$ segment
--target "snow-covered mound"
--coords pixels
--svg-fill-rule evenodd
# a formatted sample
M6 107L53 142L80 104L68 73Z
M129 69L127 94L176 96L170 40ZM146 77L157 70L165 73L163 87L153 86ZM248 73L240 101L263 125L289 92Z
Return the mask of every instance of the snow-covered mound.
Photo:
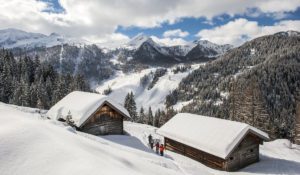
M73 45L78 45L87 43L87 41L85 41L78 39L70 37L63 36L56 33L53 33L48 36L43 34L26 32L21 30L13 29L3 29L5 30L0 30L0 46L6 48L18 48L16 47L22 48L26 48L45 47L49 47L57 45L59 45L67 43Z
M84 134L76 134L76 131L62 125L58 125L48 120L41 120L38 113L24 112L17 109L11 106L0 103L0 148L0 175L20 175L38 175L42 174L47 175L86 174L124 174L128 175L143 174L150 174L148 175L159 174L166 175L181 174L176 172L176 167L172 161L159 157L154 154L134 149L115 143L104 138L97 137L97 141L92 140L82 136Z
M174 68L168 68L166 74L159 78L159 79L156 83L153 88L149 89L147 87L140 84L140 80L143 76L148 75L151 77L151 72L155 72L157 68L153 68L145 69L140 72L125 74L120 71L115 76L110 79L105 81L97 87L95 88L97 92L101 93L109 87L113 90L108 96L110 97L119 103L123 104L125 97L131 90L134 94L138 109L142 106L146 109L151 106L151 108L155 110L164 108L165 98L168 94L178 86L181 80L185 77L192 71L198 68L200 64L194 64L191 69L185 72L180 72L176 74L171 70Z

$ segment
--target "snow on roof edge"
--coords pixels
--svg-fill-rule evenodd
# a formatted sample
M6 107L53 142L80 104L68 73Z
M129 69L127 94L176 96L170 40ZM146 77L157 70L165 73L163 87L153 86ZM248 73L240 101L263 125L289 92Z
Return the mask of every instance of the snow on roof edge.
M121 105L115 102L111 99L110 99L106 96L94 93L77 91L73 91L67 95L50 108L48 112L47 111L47 116L52 119L57 120L60 118L65 118L70 110L71 114L76 126L79 127L88 120L93 113L106 102L108 103L119 111L123 115L130 118L130 116L127 110Z

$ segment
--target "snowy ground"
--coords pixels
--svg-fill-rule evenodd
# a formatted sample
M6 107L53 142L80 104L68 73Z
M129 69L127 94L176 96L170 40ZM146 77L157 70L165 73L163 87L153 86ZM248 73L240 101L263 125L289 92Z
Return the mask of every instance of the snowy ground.
M40 117L39 111L35 109L25 108L0 103L0 175L32 175L47 174L51 175L70 174L173 174L189 174L193 175L204 174L292 174L300 174L300 146L293 145L293 149L288 149L288 140L278 140L264 144L261 148L261 162L249 166L237 172L225 172L212 169L205 166L200 163L175 153L167 151L165 157L160 157L147 147L147 136L151 133L155 138L162 139L155 134L156 128L150 126L128 122L125 122L124 128L128 135L119 135L99 137L75 131L59 122L51 121Z
M134 94L138 109L142 106L146 109L150 106L154 111L158 109L164 109L165 98L173 89L177 88L181 80L185 77L191 72L196 69L199 68L200 64L194 64L191 69L185 72L180 72L175 75L172 71L173 68L169 68L167 72L164 76L160 77L158 81L152 89L148 90L147 87L140 86L140 79L145 75L149 75L152 70L153 74L157 68L153 68L145 69L140 72L125 74L121 71L117 72L115 76L103 82L95 88L98 92L102 93L106 89L111 86L112 92L109 96L113 99L122 104L124 103L124 100L127 93L132 91ZM176 109L182 108L182 105L177 105Z

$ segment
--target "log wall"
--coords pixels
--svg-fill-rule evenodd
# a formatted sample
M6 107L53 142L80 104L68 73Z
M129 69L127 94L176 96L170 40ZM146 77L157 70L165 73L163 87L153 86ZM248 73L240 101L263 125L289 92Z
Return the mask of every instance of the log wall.
M80 128L81 131L95 135L99 135L116 134L123 134L123 117L120 113L113 109L109 106L105 104L94 113Z
M184 144L178 142L168 138L165 138L165 143L166 149L180 154L184 155L202 163L208 166L216 169L220 169L220 170L224 169L225 161L224 159L218 157L207 153L197 149Z
M246 166L259 161L259 145L261 141L258 137L250 133L249 133L236 148L228 157L225 164L225 170L230 171L235 171L240 169Z
M255 162L259 161L259 146L260 140L256 137L248 134L243 140L229 156L225 159L218 157L197 149L184 144L173 140L169 138L165 138L165 143L166 149L186 156L200 162L209 167L221 170L230 171L234 171L244 167Z

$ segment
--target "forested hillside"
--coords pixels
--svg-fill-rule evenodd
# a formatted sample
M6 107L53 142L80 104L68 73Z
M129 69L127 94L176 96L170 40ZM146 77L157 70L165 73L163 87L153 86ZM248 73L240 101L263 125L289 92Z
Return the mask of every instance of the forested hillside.
M186 101L193 100L193 102L183 108L183 111L195 113L246 122L267 132L273 137L288 137L293 136L296 103L295 96L299 93L300 83L300 36L298 32L290 33L279 33L272 35L261 37L248 42L237 48L233 49L215 61L206 64L183 79L178 88L171 93L166 99L166 106L169 107L175 104L179 101Z
M64 74L72 74L70 75L79 74L85 76L88 80L95 81L99 82L109 77L113 72L113 64L110 62L109 57L106 56L100 48L95 45L76 45L64 44L62 45L58 45L50 47L38 47L30 49L25 48L14 48L10 50L14 53L16 58L21 58L27 55L33 58L37 56L39 57L41 62L47 61L48 63L52 65L55 70Z
M47 62L48 61L40 62L39 57L32 58L25 56L15 59L13 54L9 50L1 49L0 52L0 100L1 102L13 104L22 106L37 107L41 109L47 109L71 91L75 90L90 91L89 85L83 76L79 74L74 76L68 73L64 74L58 73L54 68L51 63Z

